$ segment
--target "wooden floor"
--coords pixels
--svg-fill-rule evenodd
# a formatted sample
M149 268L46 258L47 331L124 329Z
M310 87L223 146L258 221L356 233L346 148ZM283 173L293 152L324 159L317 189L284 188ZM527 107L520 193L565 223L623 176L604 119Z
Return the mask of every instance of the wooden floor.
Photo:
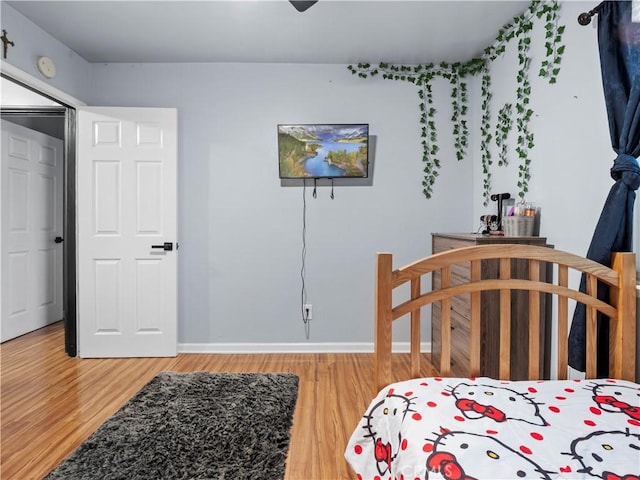
M0 460L0 479L41 479L151 379L157 373L163 371L262 372L291 372L299 375L299 394L293 424L285 478L289 480L337 480L354 478L343 456L348 438L374 394L372 377L373 354L265 354L261 355L181 354L174 358L112 359L81 359L68 357L64 352L64 331L59 323L2 344L0 348L1 431ZM408 373L408 355L394 355L394 371L400 377ZM426 376L433 373L426 359L421 372Z

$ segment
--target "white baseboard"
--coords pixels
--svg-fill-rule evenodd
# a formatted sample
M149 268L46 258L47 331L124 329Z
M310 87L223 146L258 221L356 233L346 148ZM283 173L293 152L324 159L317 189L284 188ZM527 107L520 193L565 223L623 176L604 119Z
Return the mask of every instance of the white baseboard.
M345 342L329 343L205 343L178 343L178 353L239 354L293 353L373 353L374 349L373 343L365 342L360 343L356 342L349 343ZM394 353L409 353L409 342L393 342L392 349ZM421 342L421 352L428 354L431 350L431 342Z

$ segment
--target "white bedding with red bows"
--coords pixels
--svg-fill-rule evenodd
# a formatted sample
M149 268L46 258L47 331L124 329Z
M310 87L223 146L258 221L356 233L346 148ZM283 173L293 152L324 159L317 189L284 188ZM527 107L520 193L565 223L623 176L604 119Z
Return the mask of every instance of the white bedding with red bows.
M516 381L508 382L479 377L474 379L456 378L423 378L392 384L381 391L371 403L352 435L344 455L360 480L418 480L435 479L458 480L489 479L573 479L640 480L640 384L620 380Z

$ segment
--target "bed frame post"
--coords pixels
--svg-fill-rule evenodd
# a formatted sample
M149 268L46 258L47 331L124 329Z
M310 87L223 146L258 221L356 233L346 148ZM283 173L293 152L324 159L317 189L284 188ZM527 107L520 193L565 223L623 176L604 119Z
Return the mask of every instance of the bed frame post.
M609 361L609 377L635 381L635 370L636 314L636 283L635 268L636 262L635 253L614 253L612 257L612 268L619 273L619 289L611 289L611 303L615 305L618 310L618 318L610 323L610 349L614 354Z
M374 380L376 390L378 391L390 383L391 376L392 326L392 254L388 253L377 253L376 277L375 320L374 354L375 358ZM384 291L384 295L380 293Z

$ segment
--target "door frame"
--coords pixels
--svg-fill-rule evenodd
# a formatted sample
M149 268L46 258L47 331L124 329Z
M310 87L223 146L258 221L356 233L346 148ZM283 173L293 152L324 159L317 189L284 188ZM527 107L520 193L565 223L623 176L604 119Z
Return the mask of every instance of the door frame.
M60 104L61 108L53 107L61 113L64 109L65 122L63 187L64 191L63 212L63 303L65 340L65 352L72 357L77 356L77 314L76 281L77 277L76 254L76 215L75 211L76 183L76 108L87 105L44 82L6 63L1 64L0 75L4 78ZM11 114L41 113L45 111L51 111L52 107L12 108L2 107L2 114Z

